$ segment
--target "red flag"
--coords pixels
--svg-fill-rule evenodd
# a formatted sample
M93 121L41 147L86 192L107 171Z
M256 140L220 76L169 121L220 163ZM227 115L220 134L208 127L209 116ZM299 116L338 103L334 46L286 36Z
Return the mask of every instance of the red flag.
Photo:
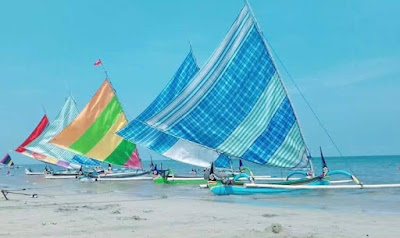
M97 66L102 64L101 60L100 59L98 60L94 63L94 66Z

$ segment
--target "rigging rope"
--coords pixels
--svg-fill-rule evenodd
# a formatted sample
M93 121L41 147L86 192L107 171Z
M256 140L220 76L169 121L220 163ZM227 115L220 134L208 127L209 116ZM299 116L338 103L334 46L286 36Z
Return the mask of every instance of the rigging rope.
M269 47L272 51L274 55L279 62L291 81L294 85L304 101L312 113L314 117L317 121L318 123L324 131L327 136L337 151L339 153L340 157L345 158L341 152L339 148L328 131L319 118L317 114L313 109L308 101L294 80L289 72L286 68L282 61L277 54L272 46L268 43ZM352 173L354 174L354 172L349 164L348 165ZM265 36L264 36L267 43L268 41L269 42ZM345 160L347 162L348 162L346 158Z

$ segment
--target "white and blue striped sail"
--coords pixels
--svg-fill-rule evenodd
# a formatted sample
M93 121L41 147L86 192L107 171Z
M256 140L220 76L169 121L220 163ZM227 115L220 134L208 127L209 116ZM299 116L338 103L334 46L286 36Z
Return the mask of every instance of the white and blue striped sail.
M144 122L161 111L167 106L185 89L199 69L192 51L191 50L177 71L167 85L152 103L137 118L132 121L124 128L118 132L119 135L130 141L152 150L166 157L182 162L203 167L207 167L218 157L218 153L214 150L211 150L200 145L185 140L181 140L176 137L161 131L148 125ZM171 148L175 148L175 150L170 150Z
M199 149L208 154L200 155L197 160L217 159L220 153L233 157L241 158L255 163L287 168L308 167L309 153L300 130L298 122L287 94L268 49L264 38L249 7L245 5L223 41L206 64L173 99L163 104L162 110L155 110L150 116L142 117L136 122L165 133L165 137L172 138L169 143L151 141L152 147L156 150L162 148L163 153L174 159L187 155L199 153ZM126 139L131 140L133 127L128 127L118 133ZM146 137L146 133L140 135ZM163 94L167 94L164 89Z
M43 155L61 160L70 163L70 166L74 168L79 168L81 165L94 166L100 165L100 162L91 159L80 155L77 155L71 152L58 147L48 142L60 132L73 121L78 114L76 103L70 95L66 100L64 105L59 113L53 122L44 130L42 134L29 144L25 147L29 150Z
M304 167L308 166L309 153L300 130L298 122L287 94L268 49L264 38L249 7L245 5L223 41L206 64L187 84L180 92L167 100L162 96L169 93L168 86L151 105L161 103L162 107L155 108L151 106L145 110L153 113L139 116L140 120L133 122L118 134L131 141L135 134L134 124L140 128L142 123L147 129L153 130L139 135L149 139L152 149L159 150L175 159L184 156L198 153L199 148L203 149L204 156L199 155L198 160L217 159L220 153L250 161L255 163L287 168ZM155 129L164 132L168 140L156 141L152 140L152 133L157 133Z

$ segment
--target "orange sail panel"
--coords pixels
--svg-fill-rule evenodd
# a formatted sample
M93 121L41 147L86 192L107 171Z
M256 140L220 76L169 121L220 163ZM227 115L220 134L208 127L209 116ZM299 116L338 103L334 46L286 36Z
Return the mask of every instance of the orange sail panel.
M49 142L79 154L83 155L108 163L135 168L142 168L136 145L123 139L116 134L117 131L127 125L127 120L120 103L109 81L106 79L91 100L73 122Z

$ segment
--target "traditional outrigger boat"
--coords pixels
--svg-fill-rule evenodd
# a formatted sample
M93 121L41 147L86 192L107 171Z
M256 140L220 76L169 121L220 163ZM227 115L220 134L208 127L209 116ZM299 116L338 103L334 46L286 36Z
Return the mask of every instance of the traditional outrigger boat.
M25 174L28 175L43 175L45 174L44 170L43 172L33 171L33 170L29 168L25 168Z
M215 183L209 183L208 186L215 195L232 195L268 194L288 192L309 186L316 188L319 186L324 186L332 184L345 183L354 181L356 184L362 186L358 179L353 175L343 170L339 170L329 171L321 149L321 155L323 171L320 176L314 176L308 172L304 171L294 171L288 174L288 175L284 181L280 181L264 183L258 183L250 176L246 173L241 173L235 176L233 180L227 181L223 180ZM331 181L331 175L344 175L350 179L342 180ZM291 180L289 179L294 175L303 175L304 177ZM350 186L348 185L336 185L339 186Z
M349 185L331 185L330 177L339 174L347 176L356 183L355 187L359 189L363 185L350 173L340 170L325 172L320 176L315 176L312 166L311 155L307 147L290 99L266 41L247 1L245 5L228 32L225 38L201 70L189 60L185 60L174 77L167 86L146 110L118 133L126 139L139 144L171 159L203 167L207 167L221 156L246 160L256 164L288 169L298 169L297 174L312 174L304 178L285 181L273 184L263 184L255 183L252 176L246 173L235 175L233 179L223 178L213 184L211 191L217 195L266 193L286 191L303 187L319 189L321 187L334 189ZM239 181L243 185L236 185ZM249 180L243 183L242 179Z
M203 177L205 176L189 175L180 176L182 175L175 175L171 168L166 170L156 170L158 174L158 176L154 178L154 182L156 183L175 184L202 184L207 182L207 180Z
M135 144L126 141L116 135L115 132L127 123L125 114L112 86L110 82L106 79L93 98L86 106L79 115L75 101L71 96L67 97L64 105L60 112L53 122L49 124L46 114L42 119L38 125L28 138L16 149L16 151L30 157L49 164L57 165L66 169L62 171L52 171L40 172L26 171L30 175L37 174L43 175L47 178L52 179L61 179L76 178L85 174L96 175L97 180L128 180L151 179L151 177L145 175L150 173L150 171L136 171L142 168L141 161ZM120 170L102 174L97 173L96 168L102 165L102 162L131 168L136 170Z
M49 166L48 166L46 162L46 165L44 169L42 170L44 171L33 171L30 167L26 168L25 169L25 174L28 175L43 175L52 174L50 173L54 170Z
M83 181L87 180L94 181L117 181L138 180L152 180L153 178L151 175L152 170L134 169L123 167L118 168L116 169L112 169L111 165L109 165L108 169L97 169L93 171L82 173L79 175L79 179Z
M79 171L75 170L65 170L61 171L53 171L49 173L46 173L45 176L46 179L75 179L79 175Z
M288 104L286 111L279 115L280 108L275 111L274 117L278 115L279 119L272 123L275 118L271 118L267 127L271 131L263 135L266 131L259 134L258 140L263 143L266 148L270 148L280 136L282 138L280 144L276 144L276 149L270 155L266 164L272 165L278 167L287 167L287 164L294 161L298 163L294 168L301 164L310 166L310 172L302 171L296 171L289 174L286 181L271 183L256 183L253 178L246 173L241 173L235 176L233 180L227 180L209 185L213 193L217 195L228 195L232 194L237 195L262 194L279 193L303 189L306 190L327 189L374 188L399 187L400 184L368 185L364 185L352 174L343 170L337 170L329 171L325 161L321 149L321 158L323 162L323 170L320 176L315 176L312 166L311 157L305 144L299 128L297 119L280 76L265 39L262 34L254 15L247 1L246 4L233 25L230 31L237 31L241 34L246 35L234 51L240 51L247 45L246 42L252 40L252 35L257 38L260 46L259 52L263 52L267 56L264 62L261 60L250 66L256 70L260 67L266 67L271 69L275 72L271 77L271 81L275 79L280 82L280 86L273 89L267 86L264 93L270 97L270 101L267 100L266 103L275 104L280 101L278 95L280 94L287 98ZM348 180L335 181L331 181L331 177L335 175L347 176ZM293 174L301 174L305 176L304 178L296 179L292 181L288 180ZM332 185L338 183L347 182L353 181L356 185ZM274 108L267 108L265 115L271 114ZM296 160L296 157L291 156L296 154L302 156ZM248 181L243 183L238 181L243 178ZM292 119L292 124L287 123L290 116ZM297 128L297 133L291 133L296 126ZM275 137L273 141L265 135ZM257 114L258 118L261 119L262 114ZM275 132L279 137L273 134L271 132ZM259 140L264 136L263 140ZM243 27L247 24L248 27ZM227 38L231 37L228 34ZM236 60L233 57L232 61ZM257 122L262 124L262 121Z
M100 173L96 172L87 174L86 177L94 179L94 181L117 181L138 180L152 180L153 178L151 175L151 171L138 170L136 171L130 171L110 172L104 172Z
M152 179L148 175L151 171L143 171L140 157L135 144L125 140L114 133L127 124L126 116L112 86L110 81L106 78L99 89L81 112L72 120L70 124L49 141L60 147L78 154L84 156L90 157L106 164L111 164L126 167L134 170L125 170L115 171L111 173L87 172L82 172L83 176L96 181L105 180L143 180Z
M253 51L244 52L241 41L248 36L251 25L251 19L243 14L239 17L244 21L231 30L221 46L215 52L203 69L199 70L193 55L191 51L168 84L148 108L127 126L117 133L126 139L150 149L166 157L185 163L207 168L215 161L225 158L233 157L240 158L263 131L265 124L258 125L258 132L252 133L247 130L257 124L257 120L265 120L269 117L258 118L260 113L267 114L267 108L262 108L266 103L276 111L282 103L285 110L290 105L288 99L280 97L280 101L273 103L267 102L272 98L261 90L271 81L271 90L281 87L279 79L273 72L269 72L272 68L263 68L262 73L266 73L266 77L255 81L248 88L246 84L247 77L252 76L251 64L262 56L261 60L267 60L267 56L257 53L261 48L256 35L250 36L255 45L250 45ZM178 177L170 169L154 181L168 183L202 183L206 181L203 177L192 178L188 176ZM248 113L255 107L246 119L244 113L239 113L241 105L246 103L246 95L256 92L260 98L259 103L255 97L248 101L252 103L242 110ZM298 165L305 166L309 160L303 159L306 155L305 151L297 155L299 159L292 161L283 167L289 168ZM243 64L248 64L246 75L232 75L234 70L241 70L239 67ZM242 157L252 162L264 163L268 160L255 156L251 158ZM234 56L240 54L238 58L247 57L245 62L232 62ZM268 176L258 176L257 180L281 180ZM300 129L296 126L292 131L298 136ZM247 153L253 153L259 150L259 148L253 148ZM229 173L232 181L235 173ZM226 73L233 64L232 72ZM238 28L247 28L242 33ZM241 141L234 141L238 136ZM274 115L270 112L269 119ZM246 94L241 93L241 87ZM238 113L231 113L238 109ZM255 144L259 147L260 142Z
M50 123L46 115L42 119L38 125L24 143L15 150L24 155L48 164L64 168L66 170L56 171L47 168L42 172L34 172L30 169L26 170L26 175L41 175L45 174L46 178L75 178L78 173L81 166L93 166L100 165L100 163L87 157L81 156L48 143L51 139L68 125L78 114L76 103L72 97L73 96L68 96L63 106L53 122Z
M200 71L191 48L190 51L170 81L157 97L137 118L130 122L128 126L120 130L117 134L134 143L141 145L162 155L177 161L205 168L209 168L212 162L218 163L218 168L223 170L231 168L230 163L230 159L224 155L220 155L214 151L211 151L198 144L183 140L179 140L173 136L149 125L144 121L148 120L159 112L181 94L186 87L193 81L193 76ZM154 182L158 183L175 184L203 184L207 182L207 178L202 175L181 175L177 174L171 169L165 170L158 170ZM258 176L257 179L261 180L268 179L276 179L269 176ZM172 148L171 145L176 145L176 148ZM166 142L166 146L162 145Z
M44 115L40 121L27 139L19 146L15 149L15 151L30 158L40 161L46 164L49 164L58 166L66 169L70 169L72 168L68 162L51 157L41 154L35 152L27 149L26 146L27 146L41 136L44 131L48 128L49 122L47 115ZM40 172L32 171L32 170L28 168L26 169L25 170L25 174L28 175L41 175L45 174L46 171Z

